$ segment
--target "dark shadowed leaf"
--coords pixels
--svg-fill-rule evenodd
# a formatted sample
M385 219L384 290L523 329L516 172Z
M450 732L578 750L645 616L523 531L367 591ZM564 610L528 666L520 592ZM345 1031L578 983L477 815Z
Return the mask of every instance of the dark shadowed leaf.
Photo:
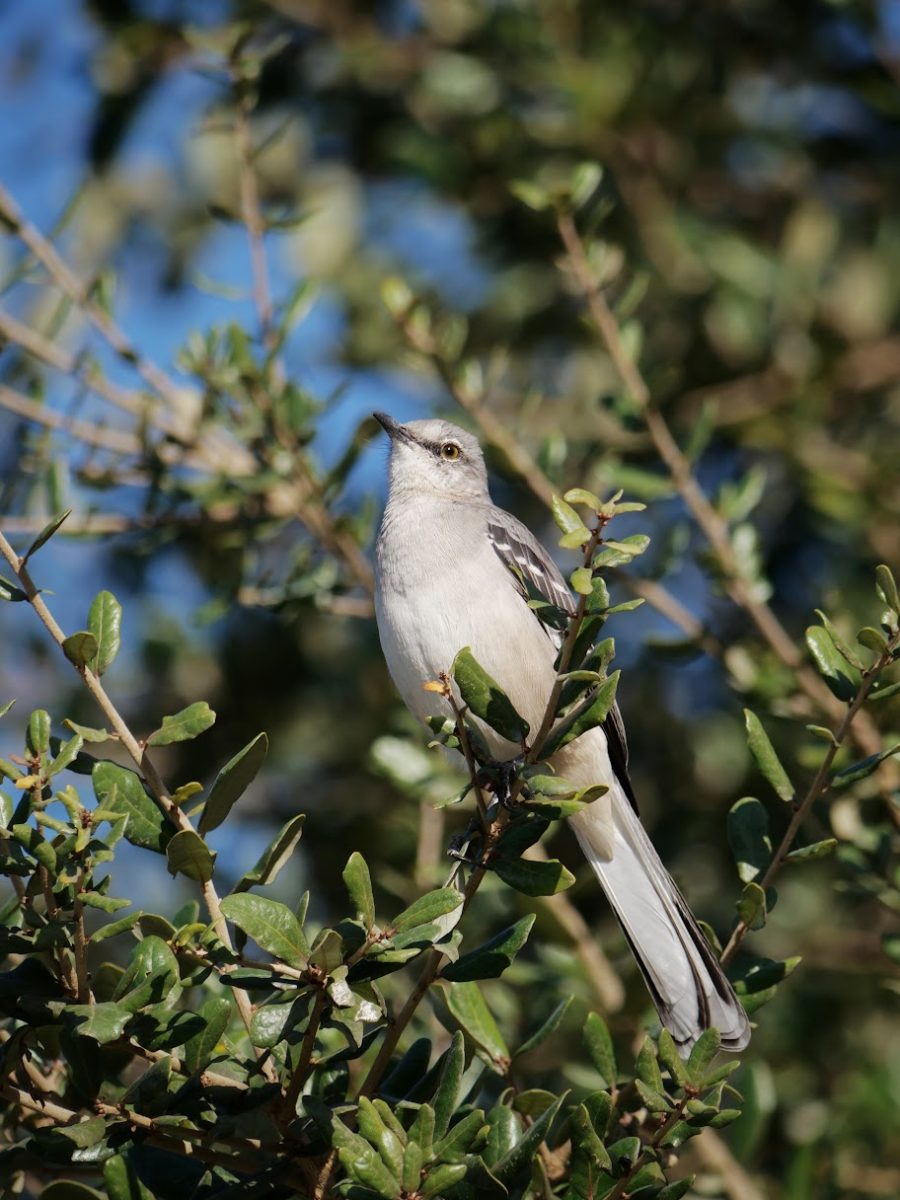
M541 1024L518 1048L515 1052L515 1058L523 1056L537 1048L558 1029L564 1018L573 999L571 995L559 1002L550 1014Z
M30 545L22 559L23 567L30 558L34 554L54 535L71 513L73 509L67 509L50 520L43 528Z
M256 776L264 761L268 750L268 736L264 733L260 733L228 762L218 774L203 811L198 827L201 834L209 832L223 823L233 806Z
M509 886L526 895L533 896L545 896L555 894L568 888L574 883L575 877L559 860L551 859L540 861L525 859L514 859L496 858L490 864L490 868Z
M857 686L850 674L851 669L840 654L827 630L820 626L812 626L806 630L806 642L814 662L834 696L843 701L849 701L853 698Z
M78 631L65 638L62 644L62 648L66 657L76 668L81 669L88 667L97 653L97 641L94 635L88 631Z
M535 914L528 914L478 948L463 955L454 963L448 964L442 971L443 977L452 981L466 981L498 977L508 967L527 940L535 919Z
M836 789L848 787L874 773L882 762L896 754L900 751L900 743L880 753L874 754L847 767L836 773L831 780L831 786Z
M234 887L233 892L245 891L255 886L263 886L273 881L290 858L301 837L305 820L305 814L299 814L286 822L251 870L245 873Z
M211 997L199 1008L199 1015L205 1022L204 1028L189 1039L184 1048L185 1063L190 1071L202 1070L216 1053L232 1014L232 1003L224 997Z
M206 883L212 878L216 856L195 830L182 830L175 834L168 843L166 849L169 870L172 875L181 874L197 882Z
M744 797L732 806L727 819L727 835L741 881L747 883L760 877L766 870L771 860L772 850L767 812L760 801L752 797Z

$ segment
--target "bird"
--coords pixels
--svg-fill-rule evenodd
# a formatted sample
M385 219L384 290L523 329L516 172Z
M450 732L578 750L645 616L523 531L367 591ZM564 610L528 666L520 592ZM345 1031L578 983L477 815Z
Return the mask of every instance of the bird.
M476 437L446 420L431 418L400 423L385 412L372 414L389 436L388 496L375 548L375 609L380 641L390 675L405 704L421 721L450 715L447 696L422 686L448 673L457 653L466 646L533 730L540 726L555 679L559 636L529 607L529 588L564 612L575 612L573 596L549 552L520 520L492 503L484 457ZM707 1028L717 1028L722 1049L740 1051L751 1037L747 1015L683 896L663 864L641 822L628 769L628 750L621 714L615 705L602 725L589 730L552 755L550 767L579 787L604 784L609 789L568 822L619 922L661 1020L684 1058ZM480 722L490 752L499 763L514 760L523 749Z

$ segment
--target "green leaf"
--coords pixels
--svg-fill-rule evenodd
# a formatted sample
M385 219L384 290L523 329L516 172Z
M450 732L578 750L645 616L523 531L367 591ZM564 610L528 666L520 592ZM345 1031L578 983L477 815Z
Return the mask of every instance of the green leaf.
M44 755L49 752L51 727L50 717L46 710L38 709L30 714L28 727L27 740L28 747L35 755Z
M23 602L28 600L27 594L16 585L12 583L2 576L0 576L0 600L11 602Z
M83 739L80 734L76 734L70 739L61 745L58 752L48 767L48 776L52 777L71 765L83 747Z
M656 1093L664 1093L664 1088L655 1045L647 1035L636 1058L635 1069L637 1077Z
M862 627L857 634L857 640L860 644L874 652L877 656L886 655L888 651L888 643L887 639L881 631L872 627Z
M586 528L582 519L572 506L560 497L554 494L551 501L552 514L555 522L564 535L584 533L584 542L590 538L590 531Z
M444 887L429 892L417 899L394 919L392 926L395 931L400 932L436 922L441 918L455 912L463 904L463 895L456 888Z
M146 744L155 746L166 745L193 739L213 725L217 716L204 700L192 704L173 715L163 717L161 727L149 736Z
M425 1200L433 1196L440 1196L465 1178L468 1168L466 1163L451 1164L447 1163L431 1168L420 1186L417 1193Z
M559 750L587 731L603 723L614 705L617 686L621 672L616 669L597 690L588 706L562 718L551 731L541 749L541 758L549 758Z
M173 832L163 814L145 791L138 776L133 772L110 762L97 762L92 771L93 788L100 808L110 812L126 815L125 837L132 844L163 853Z
M63 723L72 731L82 737L83 741L91 743L101 743L112 738L110 732L104 728L93 728L80 725L69 719L65 719Z
M36 553L57 531L67 518L71 515L72 509L68 509L53 518L43 528L31 544L21 560L21 566L25 566L32 555Z
M206 883L212 878L216 856L208 847L198 833L191 829L186 829L176 833L167 844L166 851L169 872L173 875L180 873L197 882Z
M686 1069L692 1081L696 1084L703 1080L708 1067L719 1050L720 1044L720 1035L716 1029L711 1028L704 1031L693 1046L686 1064Z
M668 1071L673 1082L676 1086L681 1086L688 1081L688 1075L671 1033L664 1026L660 1032L657 1045L659 1060Z
M806 630L806 642L814 662L834 695L843 702L852 700L856 691L856 685L848 673L848 666L838 651L833 640L825 628L813 626Z
M172 950L160 936L147 935L134 949L128 966L117 982L112 998L132 1013L147 1005L164 1002L179 982L178 962Z
M78 631L65 638L62 644L63 651L67 659L77 668L81 670L89 666L91 661L97 655L97 641L93 634L87 631Z
M592 594L593 584L593 577L590 567L578 567L570 574L570 582L573 589L577 594L588 596Z
M536 918L532 912L479 947L463 955L454 963L448 964L441 973L444 978L457 982L499 977L512 963L516 955L525 943Z
M444 1054L437 1085L433 1099L433 1106L435 1114L435 1138L443 1138L447 1132L452 1117L456 1111L462 1079L465 1069L465 1049L463 1034L458 1031L453 1035L450 1047Z
M836 789L842 789L848 787L875 772L882 762L896 754L900 749L900 744L895 744L887 750L871 755L864 759L852 764L838 772L832 777L831 786Z
M783 801L790 803L794 795L794 788L776 753L768 736L758 717L749 709L744 709L744 714L750 750L762 774Z
M109 591L103 590L97 594L91 604L88 615L88 629L96 640L97 648L92 666L94 673L100 677L115 660L120 648L121 634L122 608L115 596Z
M91 934L91 944L97 943L131 930L143 914L139 911L128 914L116 921L105 924Z
M76 1033L81 1036L89 1037L101 1044L115 1040L122 1036L126 1025L133 1015L130 1010L114 1002L103 1002L90 1005L68 1005L64 1011L67 1016L74 1019Z
M608 1172L612 1172L612 1162L604 1144L594 1128L585 1104L580 1104L572 1110L570 1119L573 1133L572 1143L574 1148L582 1151L589 1155L595 1164L603 1170Z
M839 844L836 838L828 838L804 846L795 848L786 855L784 861L790 863L814 861L830 856Z
M199 822L199 833L205 834L215 829L224 822L233 806L256 776L264 761L268 750L268 736L264 733L260 733L228 762L219 773L214 783Z
M571 505L580 504L586 507L595 514L599 512L603 505L599 497L593 493L583 488L578 487L569 490L564 494L563 499Z
M287 821L251 870L245 873L234 887L233 892L246 891L255 886L264 886L274 881L293 853L301 837L306 814L299 814Z
M118 1155L106 1160L103 1166L103 1179L108 1195L108 1200L154 1200L153 1193L141 1183L133 1169L125 1157Z
M447 1002L449 1010L464 1032L476 1045L485 1050L495 1064L504 1069L510 1059L510 1052L476 982L463 982L450 985L447 991Z
M592 565L595 570L605 568L627 565L636 557L644 553L650 542L649 536L642 534L635 534L618 541L605 541L598 553L594 556Z
M877 593L881 601L896 614L900 615L900 593L893 575L889 567L884 564L878 564L875 572Z
M367 930L374 929L376 916L370 873L364 858L359 852L353 851L343 871L342 877L358 916L363 920Z
M741 996L751 995L772 987L791 975L801 961L801 956L795 956L782 961L764 960L752 966L743 978L735 982L735 992Z
M560 1096L551 1107L544 1111L541 1115L527 1130L512 1149L491 1167L492 1173L502 1182L509 1182L520 1172L529 1166L550 1128L564 1101L565 1096Z
M869 693L868 700L872 702L883 700L896 695L900 692L900 681L880 687L877 686Z
M433 1108L428 1103L422 1103L419 1108L415 1119L409 1130L409 1140L420 1146L426 1159L430 1158L433 1152L433 1145L435 1125L435 1116Z
M461 1156L472 1152L485 1136L485 1113L479 1109L470 1113L454 1124L443 1138L435 1143L433 1148L435 1159L439 1161L458 1161Z
M612 1040L608 1026L598 1013L589 1013L583 1028L583 1040L594 1067L603 1079L605 1087L610 1088L615 1086L617 1075L617 1069Z
M404 1145L391 1127L383 1121L378 1111L369 1099L363 1095L359 1101L357 1116L359 1132L378 1152L384 1164L399 1183L404 1163Z
M524 743L529 731L529 725L516 711L506 695L496 682L476 661L469 648L465 647L455 657L451 672L464 702L475 716L479 717L504 738L518 744Z
M557 859L542 860L494 858L488 866L509 886L522 893L533 897L552 895L569 888L574 882L576 877Z
M853 667L859 670L863 669L863 664L855 650L844 639L835 625L821 609L815 609L816 613L839 654Z
M542 1023L518 1048L513 1055L517 1058L522 1057L537 1048L558 1029L564 1018L573 999L571 995L559 1002L550 1014Z
M739 877L744 884L763 876L772 858L772 849L768 818L765 808L757 798L745 797L733 804L727 819L727 836L737 867Z
M46 1186L40 1194L42 1200L108 1200L102 1193L87 1185L79 1182L68 1180L58 1180Z
M736 906L740 918L749 929L756 930L762 928L765 924L767 913L765 892L756 882L747 882L744 888L741 897Z
M309 955L309 947L297 917L286 905L251 893L237 893L225 897L221 902L221 908L224 916L235 924L264 950L289 965L297 968L306 967Z

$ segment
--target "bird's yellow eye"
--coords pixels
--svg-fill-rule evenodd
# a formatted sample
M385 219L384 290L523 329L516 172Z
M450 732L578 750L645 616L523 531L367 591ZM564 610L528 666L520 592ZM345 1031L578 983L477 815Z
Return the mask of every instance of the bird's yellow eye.
M442 458L447 461L454 461L459 459L461 451L459 446L453 442L446 442L440 448L440 453Z

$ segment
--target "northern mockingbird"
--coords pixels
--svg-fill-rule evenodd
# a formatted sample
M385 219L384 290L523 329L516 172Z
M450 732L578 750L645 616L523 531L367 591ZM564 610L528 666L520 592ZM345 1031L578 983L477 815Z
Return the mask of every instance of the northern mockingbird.
M483 455L476 438L444 420L422 420L401 424L383 412L374 414L391 438L388 498L376 548L376 614L381 643L389 671L406 705L420 719L450 715L447 699L422 685L449 670L458 651L467 645L533 729L539 728L554 681L558 639L529 606L522 578L555 606L573 613L573 597L551 556L522 523L491 503ZM706 1027L718 1028L723 1049L741 1050L749 1040L749 1020L682 896L666 870L639 821L627 768L628 754L621 718L616 707L603 725L587 732L553 755L552 767L577 786L605 783L610 790L569 822L623 929L661 1019L685 1055ZM480 722L492 754L500 761L512 759L522 750Z

